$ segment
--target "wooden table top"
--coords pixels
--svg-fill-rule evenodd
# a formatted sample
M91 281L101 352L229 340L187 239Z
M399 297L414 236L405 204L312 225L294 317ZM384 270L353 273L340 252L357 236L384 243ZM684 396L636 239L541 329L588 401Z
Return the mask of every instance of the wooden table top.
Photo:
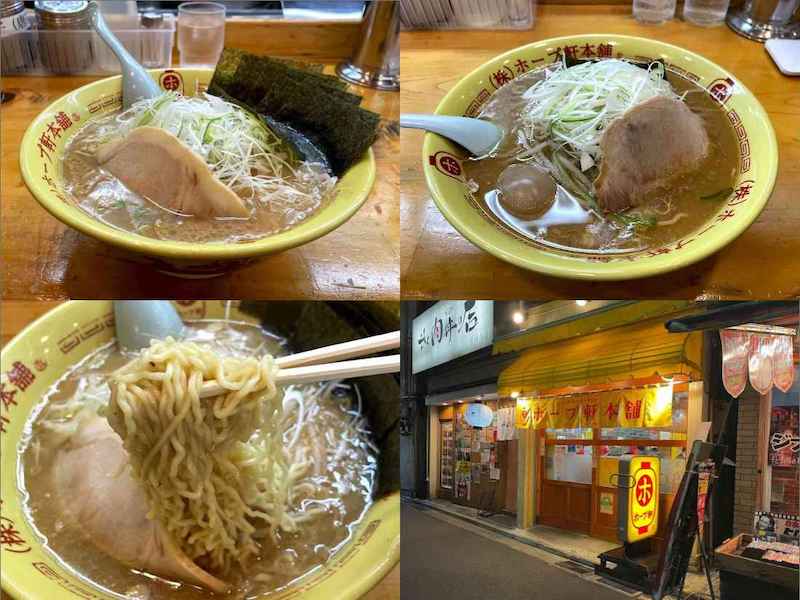
M744 39L724 26L706 29L676 19L660 26L641 26L630 15L630 6L571 6L546 4L538 7L534 30L517 32L405 32L401 34L402 112L430 113L462 76L503 51L541 39L569 34L606 33L637 35L675 44L699 53L735 74L757 97L770 116L778 138L780 162L776 184L770 202L756 222L735 241L715 255L689 267L661 276L627 282L589 283L542 276L500 261L472 244L457 232L438 211L424 182L421 163L422 132L403 129L400 160L401 186L401 282L403 298L480 298L509 299L674 297L688 299L794 297L800 295L800 102L800 80L783 76L771 61L763 45Z
M61 303L57 301L38 301L12 301L3 303L2 318L0 322L0 349L4 346L26 326ZM361 600L397 600L400 596L400 565L398 564L379 582L368 593L363 596Z
M364 96L363 106L382 115L381 136L373 147L377 163L378 177L367 201L350 220L326 236L297 248L268 256L218 277L202 280L182 279L160 273L149 266L135 263L115 249L65 226L42 208L25 187L20 174L18 148L26 127L46 106L68 92L98 78L58 77L7 77L2 80L3 91L14 93L14 99L2 105L0 125L2 219L0 225L3 241L3 297L7 299L122 298L168 297L178 299L214 298L227 299L396 299L399 295L399 226L397 153L399 148L398 128L399 94L351 86L351 90Z

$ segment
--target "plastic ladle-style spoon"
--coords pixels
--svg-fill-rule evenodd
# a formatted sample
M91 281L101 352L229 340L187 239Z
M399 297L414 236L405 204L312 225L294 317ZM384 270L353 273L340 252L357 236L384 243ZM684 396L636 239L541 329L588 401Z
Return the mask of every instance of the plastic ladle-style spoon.
M128 109L132 104L141 99L158 97L163 93L144 67L137 62L108 27L101 13L97 2L93 0L89 4L89 12L91 23L94 29L117 57L121 65L122 83L123 109Z
M117 340L123 349L134 351L149 347L151 339L163 339L169 336L178 339L183 331L183 323L175 308L170 302L163 300L116 300L114 304L115 327Z
M400 121L400 127L421 129L441 135L459 144L475 156L479 157L487 155L495 149L502 138L503 133L500 128L488 121L465 117L418 114L401 114Z

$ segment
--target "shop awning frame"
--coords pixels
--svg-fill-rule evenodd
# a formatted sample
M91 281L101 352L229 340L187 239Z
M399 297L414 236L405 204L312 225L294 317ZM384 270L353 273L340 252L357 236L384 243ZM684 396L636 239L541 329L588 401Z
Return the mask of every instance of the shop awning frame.
M666 331L662 320L658 319L634 325L532 348L526 351L499 375L498 388L501 396L538 395L548 390L647 378L657 375L668 379L680 374L684 380L701 379L702 333L671 334Z

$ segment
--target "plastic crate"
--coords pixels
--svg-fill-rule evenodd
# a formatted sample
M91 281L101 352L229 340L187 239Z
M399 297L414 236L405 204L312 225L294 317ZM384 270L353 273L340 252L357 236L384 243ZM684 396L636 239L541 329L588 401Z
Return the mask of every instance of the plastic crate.
M529 29L533 27L535 19L536 0L399 0L401 24L404 29Z
M30 28L4 35L0 41L1 50L0 65L3 75L96 75L119 74L120 68L118 60L98 35L92 30L37 30L35 17L28 13L26 17ZM130 21L126 21L127 28L116 27L112 19L107 19L110 27L130 53L147 68L162 68L172 66L172 54L175 36L176 23L174 15L164 15L164 26L158 29L130 28Z

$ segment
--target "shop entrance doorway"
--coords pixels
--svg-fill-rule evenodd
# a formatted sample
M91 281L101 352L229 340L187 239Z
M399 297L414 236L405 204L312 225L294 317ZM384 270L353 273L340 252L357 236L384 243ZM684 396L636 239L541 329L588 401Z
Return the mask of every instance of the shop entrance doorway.
M618 512L616 479L613 475L618 472L619 457L626 454L659 456L661 463L661 494L659 500L659 529L661 530L669 514L674 495L684 470L687 448L687 429L690 420L699 421L699 405L690 411L689 383L676 383L672 388L672 416L670 425L661 427L584 427L539 429L535 433L535 445L538 462L535 483L536 523L564 529L611 541L616 541Z

